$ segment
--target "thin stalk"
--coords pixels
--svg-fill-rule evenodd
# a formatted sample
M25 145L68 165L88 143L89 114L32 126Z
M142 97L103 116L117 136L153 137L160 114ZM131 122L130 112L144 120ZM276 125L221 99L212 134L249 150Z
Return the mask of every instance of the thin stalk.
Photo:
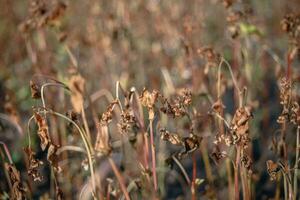
M223 63L223 61L226 65L229 71L234 85L239 95L241 94L241 92L238 86L236 78L234 76L231 66L228 62L227 60L222 57L222 59L219 65L218 74L218 88L220 88L221 82L220 84L221 72L221 67ZM220 94L220 90L218 93Z
M195 151L192 156L193 166L193 172L192 181L191 190L192 196L192 200L196 200L196 189L195 184L197 172L197 167L196 158Z
M284 199L287 200L288 200L288 194L287 181L286 176L283 172L284 184Z
M95 180L94 169L92 159L92 155L90 147L83 131L74 121L64 115L61 114L54 111L47 111L46 109L46 113L52 114L62 118L73 124L78 130L82 139L84 143L85 148L87 153L88 161L90 169L91 176L92 180L93 193L96 194L96 189ZM100 183L100 189L101 187L101 181Z
M91 142L91 136L89 128L87 121L86 115L84 107L84 105L82 105L82 113L81 111L83 123L86 135L89 142L90 144ZM92 151L93 153L93 150Z
M114 160L109 157L108 156L108 160L113 170L115 175L117 178L120 185L122 191L124 195L126 200L130 200L130 196L129 195L126 187L124 183L124 180L122 176L116 166Z
M42 85L41 88L41 92L40 90L41 94L42 105L45 109L46 107L46 105L44 95L44 91L45 87L52 86L62 87L67 90L69 91L68 86L67 88L64 84L60 83L46 83Z
M1 146L2 145L7 158L10 164L13 164L13 161L10 153L5 143L1 141L0 142Z
M273 199L278 200L280 199L281 188L280 190L281 186L280 188L281 184L280 185L281 181L281 176L279 176L278 180L276 182L276 189L275 198Z
M233 188L232 172L231 167L231 161L228 157L226 160L226 166L228 181L228 199L233 199L233 195L232 192L234 191Z
M153 178L154 190L157 191L157 179L156 166L156 162L155 145L154 141L153 124L153 119L148 120L151 122L149 122L150 130L150 141L151 145L152 161L152 170Z
M172 158L174 161L178 166L182 172L186 181L187 181L188 185L192 184L191 183L190 179L186 171L178 159L173 155Z
M82 148L77 146L67 145L65 146L63 146L57 150L56 154L58 155L66 151L73 151L77 152L86 153L86 151Z
M297 134L296 138L297 136L296 143L296 155L294 169L295 169L294 174L294 181L293 185L294 189L294 199L296 200L297 198L298 182L298 167L299 159L300 143L300 126L298 126L297 129Z
M240 148L238 147L236 147L236 160L234 169L235 183L235 200L239 200L239 172L240 156Z
M209 184L213 185L212 184L214 179L212 172L211 165L210 163L208 154L207 149L207 145L206 140L203 140L202 143L202 145L200 145L200 149L204 164L205 169L205 173L206 173Z

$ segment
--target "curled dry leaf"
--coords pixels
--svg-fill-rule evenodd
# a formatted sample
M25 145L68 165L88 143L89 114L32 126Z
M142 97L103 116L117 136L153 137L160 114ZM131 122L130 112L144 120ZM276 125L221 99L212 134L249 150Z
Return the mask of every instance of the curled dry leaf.
M159 92L155 90L151 92L147 91L149 90L144 89L142 93L139 98L140 98L141 104L146 107L148 108L149 116L149 120L153 120L154 118L154 106L156 102L158 97L159 97Z
M12 187L10 197L13 200L20 200L25 199L25 189L22 185L21 183L20 172L16 169L14 165L6 163L5 164L5 169L7 170L8 174Z
M35 112L34 114L35 120L38 126L38 135L41 141L41 144L40 144L43 151L45 150L51 141L50 139L48 126L45 118L40 115L39 113Z
M212 106L213 111L214 111L219 114L221 115L221 114L225 107L221 99L218 99Z
M108 126L104 124L98 124L97 128L98 130L97 139L96 137L95 148L94 146L95 151L100 153L100 154L107 155L111 152L112 149L109 140Z
M71 102L73 107L75 111L75 112L80 113L83 105L84 101L83 95L85 86L85 81L82 76L78 74L79 75L72 75L69 81L69 87L71 91Z
M222 151L224 152L221 152L220 148L216 145L214 149L212 154L211 155L211 156L215 163L219 163L222 159L226 157L226 152Z
M202 137L200 137L196 135L191 133L189 137L183 138L184 148L185 146L185 151L184 153L188 154L193 152L200 147L200 144L202 140Z
M41 98L40 87L39 88L38 84L34 83L31 79L30 83L31 95L33 99L37 99Z
M187 137L181 137L177 134L172 133L174 134L169 133L166 129L161 129L160 132L161 139L169 142L172 144L179 146L181 146L184 148L183 151L180 152L176 154L179 159L180 159L184 156L193 152L197 149L198 149L202 140L202 137L197 136L192 133Z
M54 169L56 171L59 173L63 170L61 168L58 164L58 157L56 153L59 147L60 146L51 143L48 149L47 158L47 159Z
M280 169L279 165L271 160L269 160L266 162L267 166L267 171L270 176L271 181L276 180L277 174L280 170Z
M173 134L169 133L165 128L163 129L161 129L160 132L160 136L162 140L168 141L172 144L177 145L183 145L182 142L182 138L177 134Z
M243 148L247 148L247 146L250 140L249 135L249 121L252 116L251 110L250 107L245 106L237 109L235 114L231 122L230 130L231 130L233 140L233 144L240 144Z
M253 161L252 163L252 159L246 154L244 154L241 158L241 162L242 164L248 172L250 175L252 172L251 168Z
M24 152L26 153L28 160L29 165L28 174L34 181L42 181L43 177L42 176L39 172L38 169L43 163L43 162L37 159L35 159L35 153L30 147L26 147L25 149L24 147Z
M56 200L63 200L64 198L64 196L62 191L57 185L56 188Z

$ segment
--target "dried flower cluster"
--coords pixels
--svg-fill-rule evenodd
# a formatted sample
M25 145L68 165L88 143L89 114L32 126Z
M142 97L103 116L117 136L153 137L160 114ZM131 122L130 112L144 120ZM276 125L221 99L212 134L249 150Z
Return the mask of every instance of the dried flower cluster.
M29 32L35 29L37 29L49 25L51 26L57 24L58 21L65 12L67 5L61 1L55 1L35 0L31 0L30 2L29 15L27 19L20 25L20 30L23 32Z
M285 78L282 78L279 84L280 92L280 103L283 107L281 114L276 121L280 124L287 123L285 122L290 122L298 126L300 125L300 114L299 105L297 101L292 98L292 85L290 80L288 80L284 77Z
M297 46L298 47L300 43L300 15L298 14L291 13L286 15L285 15L281 22L281 26L282 30L286 32L288 35L291 43Z
M181 94L177 96L174 100L169 100L162 95L158 96L160 97L160 101L162 105L160 108L160 111L174 118L177 117L182 117L189 114L187 112L187 107L191 105L192 101L192 97L191 92L186 89L184 89L181 93Z

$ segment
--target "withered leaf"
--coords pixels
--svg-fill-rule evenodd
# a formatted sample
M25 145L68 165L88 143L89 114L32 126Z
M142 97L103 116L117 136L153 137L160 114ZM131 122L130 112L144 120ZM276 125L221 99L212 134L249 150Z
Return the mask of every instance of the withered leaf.
M60 146L51 143L48 149L47 158L47 159L54 169L56 171L59 173L63 170L61 168L58 164L58 157L56 153L59 147Z
M48 126L45 118L40 115L39 113L35 112L34 114L35 120L38 126L38 135L41 141L41 144L40 144L43 151L47 148L48 144L51 142L48 129Z
M25 193L25 189L22 185L21 183L20 172L16 169L14 165L6 163L5 164L5 169L7 170L12 187L11 194L10 193L10 198L13 200L20 200L24 199L26 194Z
M212 106L212 108L216 113L221 114L223 110L225 107L221 99L218 99Z
M31 95L33 99L37 99L41 98L40 87L35 83L31 80L30 83Z
M96 140L94 149L101 154L108 155L111 151L112 150L111 146L109 142L109 136L108 129L107 125L98 124L97 129L98 131Z
M79 74L77 75L72 75L69 81L69 87L71 91L71 102L73 107L75 111L75 112L80 113L84 102L84 98L83 96L85 85L85 81L83 77Z
M166 129L161 129L160 131L160 135L161 139L169 142L172 144L177 145L183 145L182 140L182 138L177 134L173 134L169 133Z
M28 175L33 178L34 181L42 181L43 177L42 176L38 170L38 169L43 163L43 162L37 159L35 159L35 152L29 147L24 148L24 150L26 154L28 159L29 167L28 171Z
M153 108L155 103L157 99L159 94L158 91L155 90L151 92L147 91L149 90L144 89L142 93L139 98L140 98L141 102L142 105L149 108Z
M64 196L62 191L57 185L56 188L56 200L63 200L64 198Z
M281 170L280 169L279 165L271 160L269 160L266 162L267 166L267 171L270 176L271 181L276 180L277 173Z

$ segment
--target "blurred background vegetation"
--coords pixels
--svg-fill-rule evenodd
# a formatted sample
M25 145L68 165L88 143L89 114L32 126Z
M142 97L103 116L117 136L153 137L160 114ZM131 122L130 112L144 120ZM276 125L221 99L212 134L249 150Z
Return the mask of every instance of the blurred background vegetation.
M282 30L281 23L284 16L289 13L300 13L300 4L298 0L238 0L234 1L210 0L169 0L112 0L108 1L100 0L80 1L34 0L22 1L0 0L0 111L1 115L0 126L0 140L6 143L12 155L13 161L25 178L26 168L22 149L26 143L26 125L32 113L32 107L41 105L40 101L31 98L30 79L40 86L54 79L67 84L69 78L75 71L85 78L86 95L95 97L99 91L110 93L114 96L117 80L127 90L134 86L139 92L145 87L151 90L155 88L168 97L174 95L178 89L187 88L192 91L194 105L200 113L208 113L210 106L209 102L202 96L207 94L215 100L217 96L216 89L217 60L220 55L230 63L241 88L248 87L248 101L254 108L254 117L251 123L251 131L253 158L253 185L257 199L269 199L274 197L275 184L269 180L265 164L266 160L275 157L270 148L274 134L279 128L276 120L281 111L277 81L286 74L287 56L292 46L286 33ZM207 195L211 188L218 192L217 199L222 199L227 190L225 173L209 158L214 176L210 183L206 182L199 187L200 194ZM49 88L46 95L46 100L49 108L64 113L71 109L71 105L59 88ZM223 78L225 115L233 115L237 103L230 78ZM165 199L173 199L184 195L185 191L175 183L167 185ZM213 149L213 141L217 131L212 128L199 133L205 138L205 146L210 153ZM36 188L35 198L44 195L51 184L49 180ZM206 175L203 158L199 156L198 177L206 180ZM293 78L299 81L299 59L297 55L293 61ZM101 116L108 104L108 101L97 101L97 116ZM164 123L178 131L184 130L182 123L175 121ZM1 169L0 192L6 190L7 186ZM192 169L190 160L184 163L190 175ZM230 77L230 73L224 68L223 77ZM37 155L40 159L46 156L40 150ZM294 135L287 139L294 145ZM34 135L33 141L38 149L37 139ZM226 8L228 2L235 2ZM64 190L71 189L69 184ZM87 113L90 118L93 114Z

